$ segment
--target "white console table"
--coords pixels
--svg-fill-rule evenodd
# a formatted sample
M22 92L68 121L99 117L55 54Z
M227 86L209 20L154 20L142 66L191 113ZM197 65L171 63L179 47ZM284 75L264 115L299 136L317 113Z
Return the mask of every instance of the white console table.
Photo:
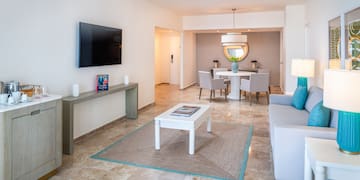
M128 85L122 84L117 85L109 87L109 91L91 91L82 93L77 97L69 96L62 99L63 103L63 153L68 154L73 154L73 140L74 142L73 133L73 122L74 106L75 104L90 100L101 97L107 95L122 91L125 91L126 95L126 117L132 119L136 119L138 114L138 83L129 83Z
M314 171L315 180L324 180L328 179L341 180L360 180L360 155L351 155L345 154L339 151L338 146L335 140L331 140L314 138L307 137L305 140L305 152L304 175L304 179L309 180L313 179L313 173Z

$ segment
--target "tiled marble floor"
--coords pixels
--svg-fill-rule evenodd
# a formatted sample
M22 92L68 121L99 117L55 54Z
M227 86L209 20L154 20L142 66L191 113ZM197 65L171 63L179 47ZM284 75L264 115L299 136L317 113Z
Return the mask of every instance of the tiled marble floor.
M58 174L50 179L56 180L85 179L103 180L112 179L116 180L129 179L133 180L154 179L178 180L187 179L206 179L204 178L172 173L149 169L130 166L91 159L90 156L135 129L152 120L157 115L174 105L180 102L203 103L208 105L209 90L203 90L203 95L200 101L198 98L199 88L195 86L179 91L177 86L169 85L160 85L156 87L156 100L155 105L150 106L140 111L138 120L126 120L117 121L77 141L74 154L70 156L64 154L62 167L58 169ZM217 93L217 98L210 103L212 110L212 117L213 121L232 123L254 124L254 131L251 144L251 149L245 176L245 180L263 180L274 179L273 172L270 142L269 138L268 121L268 107L266 104L265 96L260 97L259 104L253 103L252 107L247 100L238 101L230 100L226 101Z

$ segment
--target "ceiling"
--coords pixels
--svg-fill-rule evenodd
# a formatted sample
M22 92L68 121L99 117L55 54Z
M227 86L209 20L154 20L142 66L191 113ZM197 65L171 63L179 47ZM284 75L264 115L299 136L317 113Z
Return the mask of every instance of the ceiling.
M159 6L173 11L177 14L183 16L199 15L216 14L221 14L232 13L232 8L237 8L236 13L250 12L269 11L283 10L286 5L303 4L306 0L147 0Z

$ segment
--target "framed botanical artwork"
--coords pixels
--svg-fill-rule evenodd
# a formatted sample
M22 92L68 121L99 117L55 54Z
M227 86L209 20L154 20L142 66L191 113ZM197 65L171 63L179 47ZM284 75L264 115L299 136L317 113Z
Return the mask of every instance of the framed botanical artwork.
M345 14L345 56L347 60L346 64L347 68L354 70L360 70L360 7L357 8Z
M340 16L329 21L329 26L328 24L329 30L329 69L340 69L341 67L341 24L341 20Z

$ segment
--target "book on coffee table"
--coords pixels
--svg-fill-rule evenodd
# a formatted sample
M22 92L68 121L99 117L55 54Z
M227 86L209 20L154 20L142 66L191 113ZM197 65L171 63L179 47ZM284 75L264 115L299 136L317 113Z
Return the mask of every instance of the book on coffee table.
M197 106L185 106L187 105L183 106L177 109L169 115L176 116L190 117L193 114L201 108Z

